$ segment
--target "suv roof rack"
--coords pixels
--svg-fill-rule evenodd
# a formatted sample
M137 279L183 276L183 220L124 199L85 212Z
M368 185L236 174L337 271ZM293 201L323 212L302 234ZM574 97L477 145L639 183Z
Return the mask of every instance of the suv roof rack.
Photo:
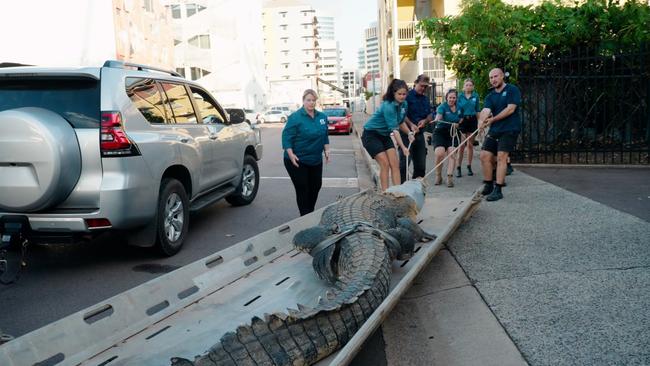
M108 60L104 63L103 67L119 68L123 68L130 67L135 68L140 71L148 70L161 72L170 74L170 75L183 78L183 76L178 73L174 71L164 69L156 67L139 64L128 62L112 60Z

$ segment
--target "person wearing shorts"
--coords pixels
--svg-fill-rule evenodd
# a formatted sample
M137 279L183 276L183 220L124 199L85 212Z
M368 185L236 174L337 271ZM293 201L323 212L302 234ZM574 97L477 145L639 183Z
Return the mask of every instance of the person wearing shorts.
M392 135L405 156L409 155L408 149L404 144L397 129L400 129L408 134L408 138L412 141L414 134L403 122L407 112L407 105L406 98L408 89L404 80L394 79L389 85L380 106L365 124L361 139L364 147L372 158L376 160L380 168L380 187L382 191L388 188L390 175L393 185L400 185L399 163L397 154L391 136Z
M440 164L448 155L447 170L447 187L454 187L453 178L453 170L456 164L453 154L451 154L452 149L458 146L461 137L458 128L459 124L462 120L463 113L462 109L457 106L457 98L458 94L455 89L450 89L445 96L445 101L437 108L435 120L435 126L433 134L433 140L435 160L435 177L434 184L439 186L442 182L442 165Z
M424 74L420 74L414 82L414 87L408 92L406 100L408 104L407 115L405 122L410 130L415 133L415 140L411 143L410 150L410 155L407 159L400 151L400 174L402 183L409 179L414 179L425 176L426 172L426 163L427 147L424 136L424 129L433 119L430 101L426 91L430 86L430 78ZM412 164L413 170L412 178L408 176L407 167L407 161ZM405 133L400 131L402 141L406 141L407 137Z
M486 136L480 156L484 180L484 187L482 192L487 201L496 201L503 198L502 190L505 185L505 180L509 155L515 148L518 136L521 130L521 120L518 109L521 104L521 94L519 88L513 85L504 83L504 73L502 69L496 68L490 71L489 76L491 85L495 88L485 97L485 105L479 115L479 128L483 129L489 126L489 130ZM496 184L493 184L493 171L496 161Z
M473 157L475 136L471 135L478 129L478 122L477 118L480 110L480 98L478 93L474 89L474 84L473 80L468 78L464 80L463 92L460 93L457 104L464 112L462 124L461 122L459 126L463 141L469 136L471 136L467 142L460 146L458 162L456 170L456 176L461 178L462 174L461 166L462 166L465 148L467 150L468 163L467 168L467 176L473 176L472 166L471 168Z

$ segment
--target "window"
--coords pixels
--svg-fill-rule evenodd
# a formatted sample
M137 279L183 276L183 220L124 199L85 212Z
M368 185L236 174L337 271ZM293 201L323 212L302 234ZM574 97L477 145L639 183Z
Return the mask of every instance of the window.
M176 46L181 43L183 42L180 40L175 39L173 40L174 42L174 46Z
M207 8L206 7L196 4L186 4L186 16L189 17L190 17L201 11L205 10Z
M189 39L188 42L191 45L204 49L209 49L210 47L210 39L209 35L205 34L207 35L197 35Z
M287 12L279 12L279 14L283 17L281 18L286 18L286 16Z
M166 96L176 123L179 124L193 124L197 123L196 115L188 94L184 85L164 82L160 83Z
M153 4L153 0L143 0L143 7L145 11L149 12L153 12L154 8Z
M185 77L185 68L183 67L179 68L177 68L175 69L177 73L184 77Z
M126 78L126 91L127 95L143 116L148 122L156 124L161 124L170 123L163 105L163 98L158 86L153 79L133 78Z
M192 67L190 68L191 74L191 78L192 80L196 80L205 76L209 75L211 72L207 70L202 69L197 67Z
M204 91L195 87L191 87L192 94L194 101L202 120L203 124L225 123L227 120L222 113L221 113L217 103Z
M176 19L180 19L181 17L181 12L180 5L172 5L170 6L172 17L172 18Z
M98 128L100 123L100 83L96 80L88 78L63 78L57 79L49 78L41 79L20 77L22 78L4 78L0 84L0 111L25 107L37 107L47 109L57 113L63 117L75 128Z
M287 25L282 25L280 26L282 30L287 30Z

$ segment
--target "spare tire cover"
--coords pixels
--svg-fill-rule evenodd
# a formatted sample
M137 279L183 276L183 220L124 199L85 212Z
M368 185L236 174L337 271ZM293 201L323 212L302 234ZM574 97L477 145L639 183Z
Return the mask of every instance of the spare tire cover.
M81 156L76 133L70 124L58 114L42 108L29 107L9 110L0 112L0 211L21 212L33 212L46 209L56 205L65 200L74 188L80 176L81 168Z

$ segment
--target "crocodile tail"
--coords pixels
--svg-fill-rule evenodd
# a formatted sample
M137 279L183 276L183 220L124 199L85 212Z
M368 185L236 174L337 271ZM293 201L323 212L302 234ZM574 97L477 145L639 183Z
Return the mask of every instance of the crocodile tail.
M265 320L254 316L250 325L240 326L236 331L225 334L220 341L205 354L197 357L194 361L178 358L172 358L172 366L217 366L226 365L237 366L260 365L290 366L311 365L328 356L345 345L353 336L387 295L389 287L390 271L387 266L383 266L371 285L355 294L345 291L338 294L336 299L326 300L315 309L299 306L300 310L289 310L289 314L278 313L265 316ZM340 304L341 297L349 297Z

